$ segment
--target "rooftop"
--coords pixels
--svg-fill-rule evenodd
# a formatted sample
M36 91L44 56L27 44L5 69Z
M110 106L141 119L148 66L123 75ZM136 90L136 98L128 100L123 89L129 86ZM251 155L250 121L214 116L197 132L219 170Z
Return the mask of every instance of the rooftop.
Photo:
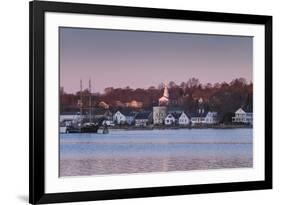
M135 119L148 119L151 113L152 112L146 111L142 111L144 112L140 112L136 115Z

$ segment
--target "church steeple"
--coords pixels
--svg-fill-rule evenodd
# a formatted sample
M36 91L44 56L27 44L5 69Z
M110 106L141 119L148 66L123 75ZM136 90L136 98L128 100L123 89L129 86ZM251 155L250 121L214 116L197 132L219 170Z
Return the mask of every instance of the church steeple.
M169 94L167 85L165 84L163 96L167 98L169 98Z
M160 98L159 99L159 105L162 106L167 106L169 102L169 94L167 85L165 84L164 88L164 92L162 97Z

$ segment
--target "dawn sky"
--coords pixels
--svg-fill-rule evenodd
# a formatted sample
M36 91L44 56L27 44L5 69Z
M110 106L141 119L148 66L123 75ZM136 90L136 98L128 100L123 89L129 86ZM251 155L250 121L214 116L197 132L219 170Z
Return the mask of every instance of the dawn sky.
M230 82L232 79L242 77L248 81L252 81L253 47L252 37L226 36L213 35L185 34L150 32L126 31L74 28L60 28L60 85L66 92L71 93L79 91L80 87L80 79L82 79L84 88L87 88L90 76L92 80L92 88L93 92L103 92L104 88L109 87L116 87L147 88L150 86L157 86L162 82L176 81L176 83L186 82L189 78L194 77L198 78L202 83Z

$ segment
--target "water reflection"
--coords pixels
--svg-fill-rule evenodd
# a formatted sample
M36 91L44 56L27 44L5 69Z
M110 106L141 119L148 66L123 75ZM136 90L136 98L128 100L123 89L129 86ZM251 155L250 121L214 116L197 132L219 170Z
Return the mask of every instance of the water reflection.
M133 173L154 172L177 171L198 170L228 168L253 167L252 150L252 129L211 130L213 129L189 130L182 130L161 130L139 131L114 131L107 135L87 134L65 134L60 136L60 176L76 176L91 175L114 174Z

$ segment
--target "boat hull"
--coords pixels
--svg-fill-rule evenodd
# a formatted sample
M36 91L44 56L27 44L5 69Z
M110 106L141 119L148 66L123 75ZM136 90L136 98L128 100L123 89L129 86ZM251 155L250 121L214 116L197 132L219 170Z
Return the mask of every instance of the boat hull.
M81 127L80 132L83 133L97 133L99 128L99 126L97 125L87 125L89 126L85 126Z

